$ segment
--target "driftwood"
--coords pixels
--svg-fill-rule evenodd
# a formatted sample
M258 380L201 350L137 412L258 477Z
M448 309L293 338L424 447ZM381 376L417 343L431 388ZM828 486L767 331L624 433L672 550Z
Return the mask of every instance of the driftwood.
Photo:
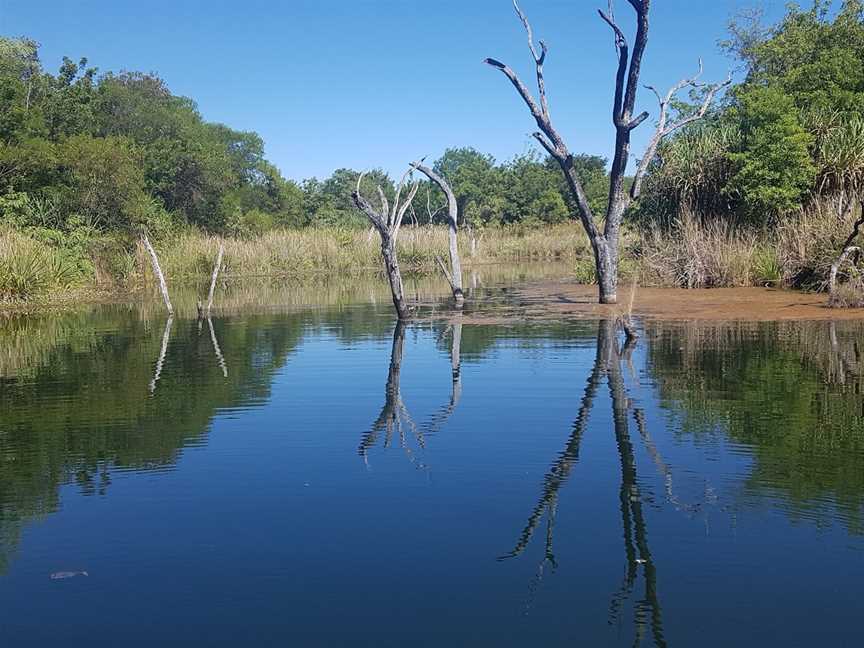
M356 188L351 197L355 204L367 217L380 236L382 256L391 290L392 298L399 320L407 320L410 316L410 311L405 300L402 280L397 257L396 244L401 224L405 214L411 205L419 187L419 183L414 183L403 202L402 197L409 171L402 178L397 188L394 202L391 208L382 188L378 187L380 209L376 209L361 193L362 173L358 179Z
M153 271L158 281L159 288L164 302L169 315L173 315L174 311L170 300L166 281L160 266L157 255L146 234L142 234L142 241L149 255Z
M448 225L450 268L449 273L439 257L438 262L451 287L452 293L457 306L461 306L464 300L461 265L458 247L458 203L450 185L445 179L430 168L422 164L422 160L418 162L414 162L410 166L423 174L439 187L445 195L448 208ZM430 213L431 222L431 209L427 206Z
M598 225L574 166L573 157L551 120L543 70L548 49L544 41L539 41L539 52L535 43L531 25L517 3L513 0L514 8L527 33L529 49L534 60L539 102L510 67L492 57L483 61L502 72L512 84L528 108L540 129L532 135L560 167L576 204L578 217L591 243L599 285L599 301L610 305L617 302L620 227L626 210L639 195L643 178L656 153L656 149L662 139L676 130L703 117L718 91L731 83L731 77L722 83L706 86L698 81L702 66L700 61L698 74L674 85L663 98L657 93L660 111L656 130L636 171L630 191L625 190L626 169L630 152L631 132L649 117L647 111L634 116L634 111L643 55L647 44L650 0L627 0L636 13L637 28L632 56L626 37L615 21L610 0L608 12L599 11L602 19L612 28L618 60L612 116L616 132L613 162L610 171L609 198L602 232ZM703 101L696 113L670 124L668 118L668 108L675 95L686 87L706 89Z

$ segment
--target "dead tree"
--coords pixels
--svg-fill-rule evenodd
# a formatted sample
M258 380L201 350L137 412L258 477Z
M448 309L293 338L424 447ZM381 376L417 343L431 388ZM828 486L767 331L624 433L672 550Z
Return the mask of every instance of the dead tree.
M142 242L149 255L153 272L157 279L159 288L169 316L173 316L174 311L171 303L165 278L160 266L156 252L149 240L146 234L142 234Z
M215 290L219 272L221 267L224 253L224 243L220 243L216 261L212 273L210 286L208 294L207 313L209 317L213 305Z
M590 240L594 256L601 304L615 304L617 299L620 229L625 212L632 202L639 197L644 176L655 156L657 147L663 138L680 128L703 117L718 91L731 82L731 77L722 83L708 86L697 81L702 71L701 60L697 74L674 85L663 98L655 90L659 103L659 115L656 130L638 166L629 193L625 187L625 175L630 152L631 132L649 117L646 111L634 116L634 112L642 60L648 38L650 0L627 0L636 13L637 28L632 55L626 37L615 21L610 0L608 12L599 11L601 18L612 28L618 60L612 115L616 133L613 161L610 170L609 198L602 231L590 206L574 165L573 156L552 123L546 92L543 68L548 49L544 41L539 41L540 51L535 45L531 25L517 3L513 0L514 8L527 33L529 48L535 63L539 103L511 68L498 60L487 58L484 62L502 72L513 85L529 109L540 130L532 135L560 167L577 207L577 215ZM670 123L668 113L671 101L685 87L705 89L702 104L694 113Z
M394 304L399 320L407 320L411 315L405 300L402 280L397 258L396 245L400 228L404 215L411 205L419 187L419 183L414 183L403 202L401 202L402 193L409 175L409 170L402 178L397 188L392 209L382 188L378 185L380 211L361 195L362 173L358 179L356 189L351 195L356 206L365 214L381 237L381 250Z
M861 254L861 248L853 244L858 236L860 228L864 223L864 201L862 201L861 210L861 214L854 224L852 231L844 243L840 255L836 261L831 265L829 277L829 305L834 306L844 306L844 301L838 293L837 278L840 269L845 262L851 257L853 264L856 263Z
M409 166L423 174L440 188L446 197L448 209L448 221L450 268L449 272L439 257L438 261L451 288L457 307L461 307L464 302L464 295L462 281L461 263L458 248L458 204L455 196L448 182L441 176L428 167L422 164L422 161L413 163Z

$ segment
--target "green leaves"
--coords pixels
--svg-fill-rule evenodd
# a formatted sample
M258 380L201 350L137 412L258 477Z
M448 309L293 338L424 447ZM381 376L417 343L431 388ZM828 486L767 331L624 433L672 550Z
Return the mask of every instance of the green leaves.
M737 111L742 129L742 150L729 154L729 159L738 167L730 182L730 189L743 195L745 211L761 220L787 213L801 204L802 197L814 184L816 169L809 152L814 139L801 125L792 99L777 88L752 87L740 93Z

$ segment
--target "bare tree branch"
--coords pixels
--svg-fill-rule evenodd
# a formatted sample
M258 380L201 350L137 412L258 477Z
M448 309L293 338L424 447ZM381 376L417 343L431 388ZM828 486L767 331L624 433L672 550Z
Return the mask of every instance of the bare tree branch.
M719 91L731 84L731 74L722 82L716 84L708 85L699 82L704 67L700 58L697 72L694 76L680 80L669 89L665 96L661 96L655 87L651 86L645 87L653 92L657 99L659 107L659 115L656 129L637 168L631 188L630 197L635 200L639 197L644 177L656 154L656 150L663 138L689 124L702 119ZM698 110L674 123L668 124L668 111L671 103L679 91L688 86L694 88L706 88L705 96Z
M396 209L398 202L398 195L396 204L394 207L395 212L393 226L393 236L394 240L398 238L398 235L404 215L407 210L411 205L419 189L419 183L415 183L410 190L408 195L403 204Z
M542 112L547 121L549 117L548 101L546 97L545 82L543 74L543 65L548 50L544 41L540 40L541 54L538 55L534 42L532 28L527 18L518 5L517 0L513 0L513 5L516 12L526 31L527 35L529 48L535 61L537 82Z
M464 303L464 296L462 284L462 275L461 262L458 249L458 238L457 234L458 224L458 202L454 193L448 182L440 175L428 167L422 164L423 160L411 164L410 166L426 176L429 180L437 185L445 195L448 207L448 225L449 251L451 266L451 272L447 272L440 260L441 266L450 285L457 308Z

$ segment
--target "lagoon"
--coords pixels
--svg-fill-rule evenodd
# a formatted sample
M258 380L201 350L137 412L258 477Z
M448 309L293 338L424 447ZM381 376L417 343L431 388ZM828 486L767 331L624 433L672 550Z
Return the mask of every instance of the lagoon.
M194 319L194 293L178 297L180 314L169 322L152 299L0 321L0 636L8 646L74 645L568 645L857 645L864 558L864 397L860 347L864 324L856 322L677 322L642 319L638 344L627 345L610 320L489 317L485 324L470 315L510 311L513 285L556 274L554 270L523 269L473 279L465 320L445 314L444 288L433 281L410 283L407 293L423 304L417 320L397 326L383 284L350 279L328 287L229 286L210 322Z

